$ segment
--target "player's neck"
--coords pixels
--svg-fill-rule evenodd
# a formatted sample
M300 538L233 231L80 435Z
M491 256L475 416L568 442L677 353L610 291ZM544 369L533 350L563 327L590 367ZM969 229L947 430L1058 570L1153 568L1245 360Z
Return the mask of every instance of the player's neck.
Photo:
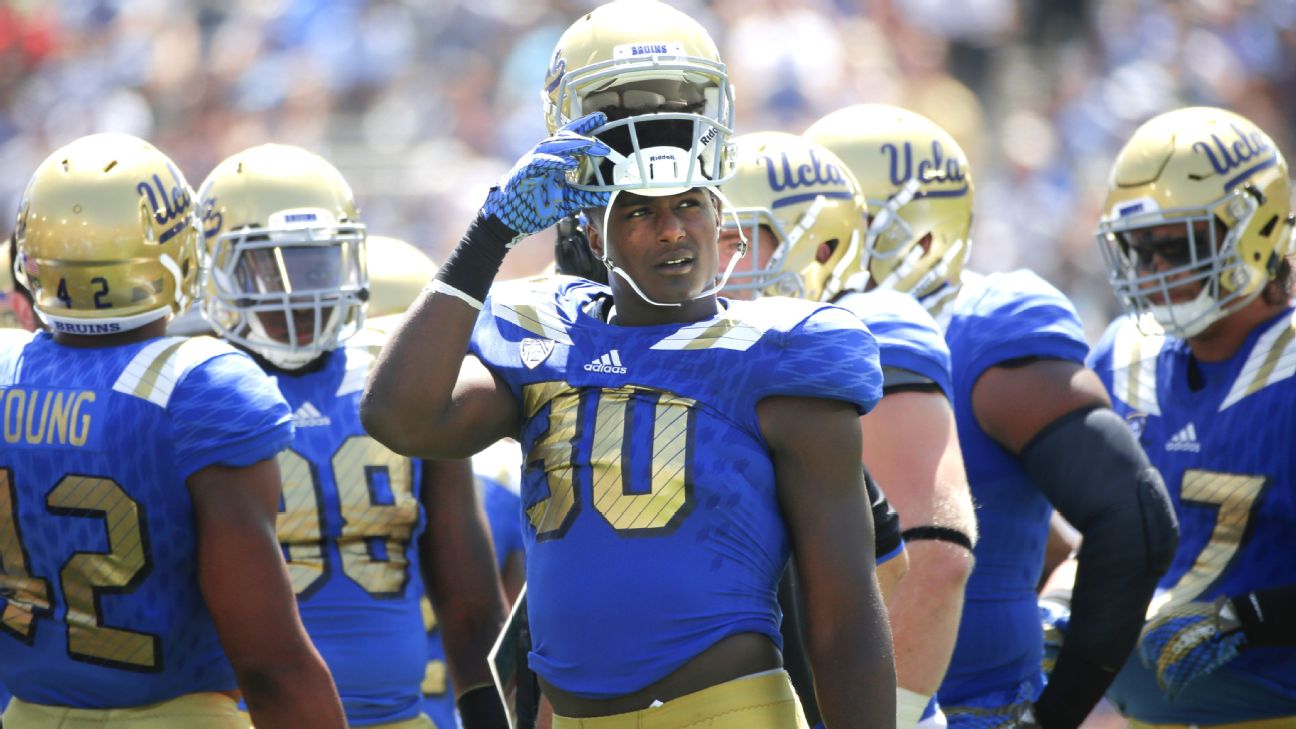
M1212 324L1200 334L1186 341L1194 357L1203 362L1220 362L1228 359L1235 355L1255 328L1270 320L1288 306L1287 302L1269 303L1262 294L1242 308Z
M53 333L54 341L59 344L72 347L85 348L104 348L120 346L162 337L166 335L166 327L169 317L163 317L147 324L124 332L101 335L80 335L57 332Z

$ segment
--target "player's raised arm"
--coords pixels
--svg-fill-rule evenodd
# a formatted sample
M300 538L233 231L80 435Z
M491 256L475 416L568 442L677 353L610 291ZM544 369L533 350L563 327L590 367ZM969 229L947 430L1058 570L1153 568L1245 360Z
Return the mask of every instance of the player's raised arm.
M342 707L328 669L303 628L275 530L280 494L279 472L274 460L265 460L245 467L209 466L191 475L186 482L193 500L198 532L198 582L223 646L234 670L255 726L288 728L345 727Z
M488 372L475 357L465 357L473 327L504 256L524 236L543 231L564 216L586 207L606 204L607 194L570 189L564 177L582 155L606 155L606 145L585 135L603 123L604 115L596 113L575 120L522 157L496 188L492 188L481 211L453 253L389 339L370 374L361 408L362 422L374 437L401 454L444 458L465 457L518 430L517 403L502 382Z
M825 727L895 727L895 676L890 633L874 567L873 521L860 466L860 429L857 409L842 401L781 397L764 399L758 407L762 432L772 450L780 505L788 525L806 609L807 647L815 678L815 691Z

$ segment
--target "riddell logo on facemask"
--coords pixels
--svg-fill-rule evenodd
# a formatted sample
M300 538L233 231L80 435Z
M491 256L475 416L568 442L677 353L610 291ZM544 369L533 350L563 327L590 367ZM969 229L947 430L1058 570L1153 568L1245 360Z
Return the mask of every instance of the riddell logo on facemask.
M591 372L613 374L626 374L628 370L622 363L620 359L618 350L614 349L609 352L583 366L584 370Z

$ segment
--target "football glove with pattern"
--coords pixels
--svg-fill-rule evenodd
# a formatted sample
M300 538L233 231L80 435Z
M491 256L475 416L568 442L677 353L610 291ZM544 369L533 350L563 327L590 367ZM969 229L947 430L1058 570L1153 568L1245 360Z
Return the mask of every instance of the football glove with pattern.
M578 168L580 156L606 156L611 149L593 137L585 136L605 123L605 114L594 112L570 122L522 156L496 187L492 187L482 208L483 214L495 217L518 235L514 243L522 237L543 231L564 217L585 208L607 205L609 193L578 190L568 185L567 172Z
M1220 601L1212 602L1192 602L1162 611L1142 629L1138 649L1143 665L1155 671L1159 686L1171 700L1193 680L1210 673L1232 660L1246 643L1246 634L1240 630L1221 632L1219 615Z

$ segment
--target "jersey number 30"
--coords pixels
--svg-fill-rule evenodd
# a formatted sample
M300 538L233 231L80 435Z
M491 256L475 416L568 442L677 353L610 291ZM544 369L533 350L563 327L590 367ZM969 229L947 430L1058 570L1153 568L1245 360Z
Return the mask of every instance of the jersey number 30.
M629 536L671 532L691 509L690 472L696 401L667 392L634 386L576 391L563 381L535 383L523 388L525 418L534 417L545 404L550 404L548 429L536 440L527 459L527 469L539 467L545 471L549 495L525 509L538 541L562 537L580 510L576 477L578 463L590 464L593 508L618 532ZM587 453L581 453L582 418L589 398L597 398L592 437ZM637 460L628 456L632 453L642 454Z

